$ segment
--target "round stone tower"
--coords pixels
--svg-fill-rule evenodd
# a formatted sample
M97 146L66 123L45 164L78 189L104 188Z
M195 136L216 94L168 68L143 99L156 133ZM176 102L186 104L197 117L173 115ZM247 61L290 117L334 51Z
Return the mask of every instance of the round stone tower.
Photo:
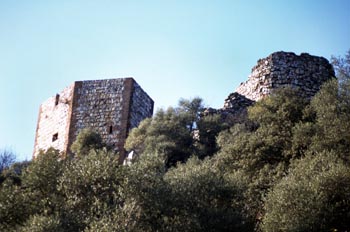
M270 94L272 90L283 87L289 86L293 88L299 88L304 97L310 98L317 93L324 82L335 76L335 74L332 66L328 61L328 60L322 57L313 56L303 52L300 56L290 52L275 52L265 58L258 60L257 65L253 67L252 72L247 81L242 83L237 89L236 92L251 100L256 101Z

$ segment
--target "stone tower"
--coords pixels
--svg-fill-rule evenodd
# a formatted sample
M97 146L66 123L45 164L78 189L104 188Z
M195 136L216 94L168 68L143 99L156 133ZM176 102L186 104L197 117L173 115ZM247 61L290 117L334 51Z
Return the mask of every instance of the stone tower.
M304 96L302 97L310 98L316 94L320 89L321 85L328 80L335 76L332 65L324 57L313 56L306 53L302 53L299 56L291 52L275 52L265 58L258 60L257 65L252 68L252 72L247 81L240 84L240 85L236 90L237 93L244 96L249 99L255 101L259 100L268 95L275 89L287 86L300 89Z
M35 141L33 156L35 158L40 150L46 150L51 147L64 152L69 152L69 148L76 138L79 132L84 128L91 128L100 134L104 142L119 151L121 155L121 160L124 160L124 143L129 131L140 123L144 119L152 116L154 102L142 89L133 78L122 78L118 79L114 79L83 81L77 81L67 87L61 92L50 98L41 104L38 118Z
M271 94L274 90L285 87L297 88L302 97L310 99L317 93L325 82L335 77L335 74L332 66L326 58L311 55L304 53L297 55L291 52L276 52L269 55L268 57L258 60L257 65L254 66L248 80L239 85L235 92L231 93L225 100L223 108L219 109L214 109L210 108L205 111L203 115L219 114L227 121L233 123L241 122L246 116L248 107L252 105L257 101Z

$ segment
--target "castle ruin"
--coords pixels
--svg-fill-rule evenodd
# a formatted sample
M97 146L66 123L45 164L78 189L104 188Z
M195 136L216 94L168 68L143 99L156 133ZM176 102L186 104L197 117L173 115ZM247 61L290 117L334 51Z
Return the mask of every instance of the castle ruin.
M322 57L313 56L306 53L302 53L299 56L290 52L276 52L263 59L258 60L258 62L256 66L252 68L251 74L246 82L241 83L239 87L236 90L237 93L242 95L251 100L255 101L259 100L268 95L275 89L288 86L294 88L298 88L303 95L303 97L310 98L316 94L320 89L321 85L328 80L335 76L335 74L332 66L328 61L328 60Z
M152 116L154 103L152 99L142 89L133 78L122 78L118 79L95 80L83 81L77 81L67 87L61 92L50 98L41 104L38 118L35 141L33 156L34 158L39 154L40 150L47 150L50 146L63 152L69 152L70 146L75 140L79 132L84 128L91 128L100 134L104 143L115 148L115 150L120 152L120 160L124 160L124 144L129 131L140 123L144 119Z
M258 60L257 65L252 68L251 74L248 78L248 80L240 84L236 91L230 94L225 100L223 108L219 109L214 109L210 108L205 111L203 115L214 114L220 114L226 121L235 123L241 121L245 116L247 112L247 107L251 106L257 101L271 94L274 90L285 87L288 87L300 90L301 97L311 99L320 89L325 82L335 77L334 69L327 59L322 57L314 56L304 53L297 55L291 52L276 52L269 55L268 57Z
M154 102L132 78L115 79L88 81L77 81L67 87L60 93L48 99L40 107L33 156L36 157L40 150L46 150L51 147L64 152L69 152L69 148L83 128L90 128L99 133L106 144L113 147L121 153L121 162L125 157L124 144L129 131L140 123L144 119L152 116ZM289 52L276 52L263 59L258 60L257 65L253 67L251 74L246 82L241 83L235 92L231 93L225 101L224 106L220 109L208 108L203 115L214 114L220 114L227 122L236 123L245 118L247 112L247 108L259 100L269 95L276 89L285 87L298 88L301 96L309 99L317 93L323 84L335 76L333 68L327 59L303 53L299 55Z

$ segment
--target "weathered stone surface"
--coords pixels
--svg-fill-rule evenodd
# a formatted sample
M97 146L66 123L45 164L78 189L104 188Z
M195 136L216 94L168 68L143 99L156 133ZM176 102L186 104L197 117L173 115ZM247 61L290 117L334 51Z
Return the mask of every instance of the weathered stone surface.
M209 109L203 113L204 115L217 113L222 115L223 119L233 123L240 122L242 118L246 115L247 107L252 105L257 101L271 94L276 89L285 87L298 88L301 96L309 99L319 91L322 84L335 76L335 74L332 66L327 59L303 53L299 56L290 52L276 52L263 59L258 60L257 65L252 68L251 74L246 82L241 83L234 93L231 93L225 101L223 108L217 110Z
M99 133L105 143L120 151L123 159L124 152L123 148L125 140L130 130L135 127L144 119L152 116L154 102L132 78L115 79L86 81L77 81L65 89L59 94L47 100L41 105L38 120L34 150L34 157L38 154L40 149L45 150L51 147L67 152L78 134L83 128L91 128Z
M324 82L335 76L332 66L328 61L328 60L322 57L313 56L303 52L300 56L290 52L276 52L263 59L259 60L257 65L253 67L252 72L247 81L241 84L236 90L236 92L254 101L259 100L268 95L275 89L287 86L294 88L299 88L304 96L302 97L310 98L316 94Z
M48 99L41 104L39 111L36 133L34 149L34 156L38 154L40 149L46 150L50 147L63 151L67 146L67 142L66 138L68 137L68 130L70 122L71 102L73 94L74 85L72 85L67 87L59 94ZM55 134L58 134L58 138L54 141L53 140Z

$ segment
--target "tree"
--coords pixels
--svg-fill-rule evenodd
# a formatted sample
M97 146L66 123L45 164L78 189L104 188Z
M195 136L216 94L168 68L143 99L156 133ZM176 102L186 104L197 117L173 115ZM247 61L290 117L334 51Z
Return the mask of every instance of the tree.
M259 154L258 161L262 161L262 165L269 163L270 164L278 163L282 161L287 162L296 155L291 151L292 141L292 129L296 124L302 120L303 110L308 103L306 99L300 97L299 89L284 88L277 90L269 97L258 102L253 106L248 109L249 119L259 124L259 127L254 133L257 139L257 146L254 153Z
M12 151L8 149L1 149L0 152L0 173L2 173L4 169L8 168L9 167L15 162L16 158L15 154Z
M152 118L146 118L145 120L141 121L141 122L138 127L131 130L125 143L125 149L129 151L133 150L134 151L138 154L139 154L143 153L146 148L146 143L145 145L146 138L148 135L148 128L150 128L152 122Z
M93 149L86 154L83 154L79 157L71 160L64 168L58 182L58 191L65 202L63 208L61 215L61 220L65 222L64 228L77 231L82 230L88 226L92 221L96 221L112 213L121 204L120 187L120 182L124 179L123 170L123 166L119 165L116 155L112 152L102 149L97 150Z
M84 128L86 129L81 130L78 135L76 139L71 146L71 149L74 154L78 156L85 155L83 154L88 154L91 149L99 149L105 146L102 141L102 139L100 135L96 132L89 128Z
M4 183L7 185L14 185L21 186L23 173L28 166L29 166L31 162L29 161L21 161L23 162L18 162L14 163L8 168L4 170L3 171L0 175L0 185Z
M310 151L317 152L321 152L325 150L331 151L335 151L345 159L349 159L350 149L350 79L344 81L340 83L335 79L324 84L320 90L311 101L310 105L304 112L304 118L308 118L305 122L301 122L294 128L293 145L294 149L300 151L298 152L304 154Z
M217 114L218 115L211 115L201 116L197 123L197 131L194 132L197 133L197 139L194 135L194 145L196 149L195 151L195 155L202 159L206 157L214 155L219 149L217 142L217 137L222 130L228 129L228 125L222 120L221 115Z
M197 128L197 124L200 119L200 115L201 113L204 109L203 105L203 101L201 98L197 97L190 100L186 99L180 99L178 105L178 109L180 112L180 114L183 119L187 125L187 129L188 128L190 132Z
M271 168L275 167L282 163L288 164L290 159L296 155L292 152L292 132L293 128L298 122L302 120L303 110L308 101L299 97L298 91L286 88L278 90L272 95L258 102L253 106L248 109L248 116L250 120L254 122L258 126L251 126L249 122L242 124L237 124L228 131L222 132L218 138L218 142L221 149L218 156L227 156L230 160L231 164L233 168L243 168L254 175L267 165L271 165Z
M113 219L114 212L122 206L122 191L119 184L124 181L123 166L119 165L118 160L115 154L105 148L99 149L95 147L89 150L91 143L87 146L80 146L79 156L71 157L63 157L61 153L51 148L45 152L42 151L27 167L22 165L25 168L19 168L15 165L6 171L17 174L21 181L15 184L8 177L0 186L0 231L82 231L89 228L91 223L97 224L106 219ZM89 133L84 135L89 137Z
M228 130L220 133L218 137L218 142L220 149L217 155L213 157L214 165L217 169L221 170L227 174L235 174L239 173L247 188L244 194L244 203L247 210L248 218L258 223L263 213L263 203L262 196L277 182L286 174L289 165L292 159L296 158L298 154L293 152L292 147L292 135L294 126L303 120L303 108L307 105L307 101L299 97L298 90L286 88L275 92L270 96L261 100L248 109L248 116L249 120L244 123L235 125Z
M345 55L345 57L338 57L332 56L331 58L331 62L333 66L335 69L337 78L342 82L344 80L349 80L350 78L350 48Z
M310 155L296 162L291 168L289 174L274 186L265 199L265 214L262 225L263 231L347 231L350 227L350 169L349 165L343 162L335 152L323 152L315 155Z
M179 106L175 108L170 107L166 110L159 110L152 119L146 119L146 121L142 122L139 127L132 130L126 142L126 150L134 150L140 153L138 154L162 154L167 167L173 166L178 162L185 162L195 151L193 132L197 127L199 119L199 112L203 109L202 100L198 98L195 98L191 100L185 100L183 99L179 101Z
M22 227L17 228L17 230L15 231L22 232L62 232L66 231L61 227L61 222L59 218L57 216L53 215L48 216L40 215L32 215L26 222Z
M167 216L173 231L248 231L252 229L252 223L251 225L243 212L243 194L245 186L241 186L241 181L233 175L227 175L219 170L214 168L210 159L200 160L196 157L192 157L186 163L177 165L179 166L170 170L165 175L165 180L171 190L172 202L170 203L173 213Z
M123 192L123 205L119 214L118 212L116 219L120 225L119 231L167 231L166 229L169 225L166 220L166 216L171 213L171 205L172 199L170 190L167 186L163 178L166 171L162 155L151 155L146 153L139 157L139 159L131 165L126 168L125 181L122 186Z
M0 231L15 231L15 228L24 223L31 214L30 205L26 197L23 193L23 190L19 186L2 184L0 188Z
M144 154L131 165L126 167L125 172L125 181L122 186L123 203L121 208L112 213L112 218L105 217L99 222L93 222L90 229L96 228L99 225L106 230L119 231L228 231L236 230L247 231L251 230L253 226L248 220L243 213L243 188L239 176L225 175L212 167L212 163L209 159L201 160L196 157L190 158L186 163L180 164L167 170L164 166L164 162L161 155L154 155Z
M21 169L20 182L19 184L14 184L8 179L2 184L0 194L0 228L4 230L4 231L19 230L19 226L24 225L29 217L36 214L45 216L49 216L59 212L63 200L58 193L57 189L58 179L62 172L62 169L64 162L60 160L61 156L57 150L51 149L45 152L42 151L31 164L24 164L25 170Z
M38 214L51 215L60 209L63 202L61 197L58 191L58 181L63 172L64 165L66 160L62 159L62 154L57 150L50 148L45 152L41 151L33 162L31 162L23 175L22 179L22 183L23 193L31 206L29 209L31 210L31 214Z

